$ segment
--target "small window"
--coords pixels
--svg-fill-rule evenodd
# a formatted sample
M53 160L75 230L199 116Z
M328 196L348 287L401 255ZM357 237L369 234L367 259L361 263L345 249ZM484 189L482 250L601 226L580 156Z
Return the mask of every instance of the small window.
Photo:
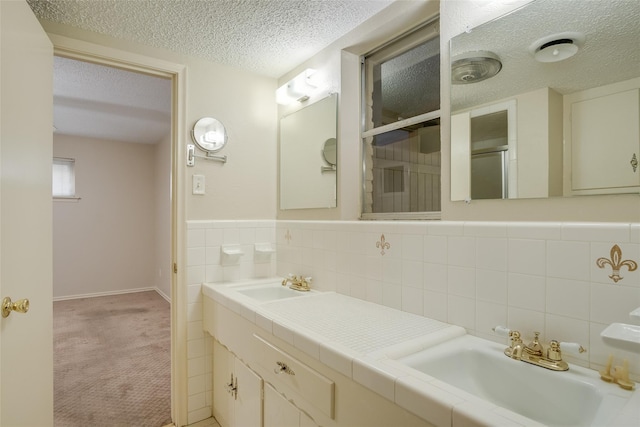
M52 177L52 194L54 198L76 198L75 189L75 159L63 158L53 158Z
M421 217L430 218L439 215L440 203L440 63L438 19L436 19L364 56L363 65L363 83L364 127L362 133L364 164L363 208L362 219Z

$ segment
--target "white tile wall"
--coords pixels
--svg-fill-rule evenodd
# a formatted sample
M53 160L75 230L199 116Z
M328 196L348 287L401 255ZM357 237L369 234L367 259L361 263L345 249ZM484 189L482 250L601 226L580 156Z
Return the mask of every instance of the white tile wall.
M212 391L213 345L212 338L203 332L201 282L237 281L245 279L276 276L276 260L274 255L270 260L254 259L254 244L259 243L269 243L275 248L275 221L188 221L187 228L187 320L188 424L191 424L210 417L212 413ZM221 265L221 247L225 245L240 245L244 253L237 265ZM310 236L309 243L313 245L313 231L309 230Z
M570 362L600 370L611 353L619 365L624 357L629 359L632 376L640 379L640 361L637 356L604 345L598 334L611 322L631 322L627 313L640 306L640 268L632 272L623 266L620 273L623 279L616 283L610 278L612 268L600 269L595 260L601 257L610 258L611 247L616 244L622 249L622 259L630 259L640 264L640 224L606 223L463 222L443 221L408 222L308 221L276 221L277 275L292 273L313 276L315 288L334 291L465 327L470 333L499 342L507 342L490 331L493 326L501 324L521 331L526 338L532 338L534 330L540 332L542 340L578 341L589 350L583 355L565 355ZM313 249L311 257L303 255Z
M630 322L628 312L640 306L640 270L620 269L621 281L613 283L610 268L601 269L595 264L598 257L610 258L611 247L616 244L622 249L622 258L640 263L640 224L495 222L311 221L189 221L188 227L187 274L189 424L210 416L212 403L212 341L203 331L200 283L230 281L295 273L314 277L314 288L337 292L465 327L470 333L506 344L505 339L495 335L490 329L498 323L521 331L525 338L532 338L534 330L540 332L543 340L578 341L589 350L583 355L565 355L570 362L601 370L611 353L617 364L629 359L632 378L640 381L640 361L636 355L611 348L603 343L599 334L611 322ZM244 252L238 265L221 265L220 247L224 245L240 245ZM267 264L253 259L253 244L268 242L276 247L278 253ZM320 347L320 359L334 356Z

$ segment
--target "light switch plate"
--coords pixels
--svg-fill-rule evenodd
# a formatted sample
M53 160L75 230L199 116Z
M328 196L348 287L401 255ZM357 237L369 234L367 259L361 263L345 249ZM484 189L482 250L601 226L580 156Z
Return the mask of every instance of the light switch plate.
M194 174L192 178L192 194L197 195L204 195L205 193L205 177L204 175L200 175Z

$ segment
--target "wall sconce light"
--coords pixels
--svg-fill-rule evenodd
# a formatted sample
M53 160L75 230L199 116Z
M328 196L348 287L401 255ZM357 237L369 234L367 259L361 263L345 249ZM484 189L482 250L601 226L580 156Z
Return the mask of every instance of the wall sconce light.
M296 76L291 80L276 90L276 103L283 105L288 105L297 102L303 102L309 99L310 96L319 89L319 85L317 81L314 81L313 77L316 73L316 71L312 69L307 69Z

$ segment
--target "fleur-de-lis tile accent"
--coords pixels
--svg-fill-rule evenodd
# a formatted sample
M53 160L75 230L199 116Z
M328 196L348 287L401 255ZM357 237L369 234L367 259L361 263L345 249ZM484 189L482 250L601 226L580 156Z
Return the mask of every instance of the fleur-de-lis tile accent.
M381 234L380 241L376 242L376 248L380 248L381 250L381 255L384 255L385 253L385 249L389 250L391 246L390 243L386 242L386 240L384 234Z
M607 265L610 265L612 269L612 274L608 276L616 283L624 278L619 275L621 267L626 266L628 269L628 271L632 271L636 270L638 266L636 262L632 260L622 260L622 252L619 246L616 244L611 248L610 255L610 259L602 257L597 259L596 263L599 268L603 268Z
M291 234L289 229L288 228L284 237L286 241L287 239L287 243L291 243L290 242L292 239L293 238Z

